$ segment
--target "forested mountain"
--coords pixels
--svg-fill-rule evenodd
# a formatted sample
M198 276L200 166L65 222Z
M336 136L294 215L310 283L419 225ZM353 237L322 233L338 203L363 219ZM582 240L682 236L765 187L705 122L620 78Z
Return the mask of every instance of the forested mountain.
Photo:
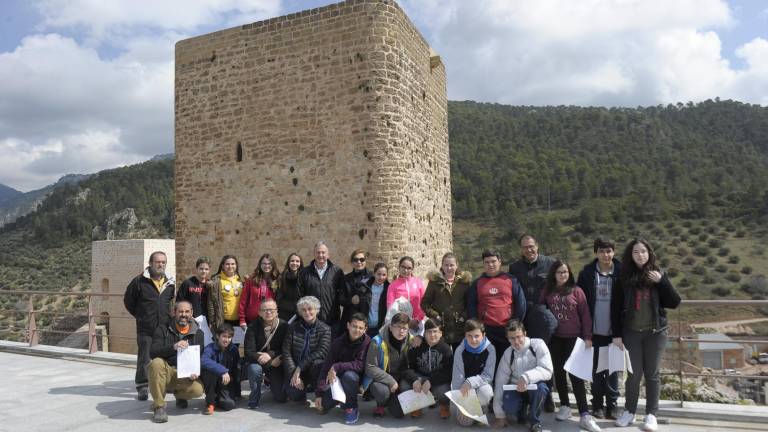
M768 108L736 102L709 100L705 102L641 108L560 107L525 107L452 101L449 105L449 125L454 218L498 222L503 225L540 210L576 209L585 223L665 220L670 217L699 218L725 215L763 221L768 211Z
M32 235L31 242L49 247L57 247L74 240L97 240L115 236L116 231L119 237L136 237L136 233L148 237L172 237L174 228L173 221L173 159L163 158L149 161L144 163L100 172L78 183L61 182L35 211L2 228L2 234L20 230Z
M22 194L23 193L3 184L0 184L0 206L6 201Z

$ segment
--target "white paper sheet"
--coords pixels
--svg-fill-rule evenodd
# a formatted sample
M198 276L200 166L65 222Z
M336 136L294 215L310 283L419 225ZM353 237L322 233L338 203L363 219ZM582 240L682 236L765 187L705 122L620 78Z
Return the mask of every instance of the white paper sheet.
M463 397L460 390L452 390L445 393L445 394L454 405L459 409L462 414L486 425L489 425L487 417L483 412L480 402L475 390L471 389L466 397Z
M195 318L194 318L197 323L199 327L204 333L204 342L203 346L207 346L209 344L213 342L213 337L208 324L206 316L201 315Z
M517 385L515 384L506 384L508 385L503 385L503 391L517 391ZM525 388L529 391L534 391L538 388L537 384L528 384Z
M232 340L232 344L243 344L244 342L245 331L239 326L235 326L234 329L234 335Z
M200 345L189 345L186 349L178 350L177 355L177 378L187 378L193 375L200 376Z
M409 390L399 394L398 397L403 413L407 414L419 409L421 409L435 404L435 399L431 392L424 393L418 392L418 393L413 390Z
M332 399L337 401L341 403L346 403L346 396L341 383L340 379L337 378L330 386L331 389Z
M627 372L632 373L632 368L627 349L622 350L615 344L612 343L605 347L600 347L598 357L596 372L600 372L606 370L611 374L615 372Z
M584 341L580 338L577 338L574 348L564 366L565 370L575 376L585 381L592 382L592 372L594 349L593 347L586 349Z

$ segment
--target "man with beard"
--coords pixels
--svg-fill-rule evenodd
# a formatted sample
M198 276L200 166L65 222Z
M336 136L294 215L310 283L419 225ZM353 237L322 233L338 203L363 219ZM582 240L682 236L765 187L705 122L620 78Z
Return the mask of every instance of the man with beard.
M203 333L192 316L192 305L186 301L181 301L175 305L173 322L162 324L156 327L152 340L150 352L152 359L148 367L148 382L153 401L153 422L160 423L168 422L165 398L167 391L175 394L177 408L185 409L188 405L188 400L203 395L204 387L198 376L193 375L188 378L177 378L177 352L186 349L191 345L197 345L202 348L204 341Z
M150 348L154 332L158 325L167 324L170 316L170 304L175 295L175 283L173 278L166 276L165 271L167 260L166 253L157 250L149 256L149 265L142 274L134 278L129 284L124 295L124 304L129 313L136 318L136 332L138 349L137 356L137 364L135 376L135 383L137 390L137 400L144 401L148 399L148 390L147 367L150 361Z

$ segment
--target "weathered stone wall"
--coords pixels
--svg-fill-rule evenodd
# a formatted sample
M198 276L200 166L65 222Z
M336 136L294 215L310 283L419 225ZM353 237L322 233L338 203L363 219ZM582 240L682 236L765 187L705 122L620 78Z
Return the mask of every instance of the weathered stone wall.
M355 247L370 251L369 264L382 259L392 265L403 254L416 258L417 274L424 275L452 245L445 69L396 2L381 0L360 0L345 2L180 41L176 47L176 235L179 274L191 274L197 256L208 255L215 261L224 254L235 254L240 260L242 274L253 270L257 257L266 252L278 256L281 270L287 254L296 250L308 263L313 243L321 238L330 244L333 261L349 270L348 255Z
M113 296L98 296L93 298L94 306L94 311L97 316L104 314L109 314L109 351L135 354L137 349L135 339L135 321L124 307L123 298L126 288L132 279L143 272L147 266L150 254L155 251L162 251L166 253L167 261L166 272L170 275L176 274L175 257L175 245L174 240L164 239L145 239L141 240L116 240L96 241L92 243L91 288L92 293L118 294Z

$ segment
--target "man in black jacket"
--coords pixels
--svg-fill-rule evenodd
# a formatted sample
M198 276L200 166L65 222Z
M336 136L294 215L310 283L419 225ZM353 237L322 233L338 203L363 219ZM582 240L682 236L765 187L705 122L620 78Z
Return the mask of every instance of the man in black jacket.
M611 374L606 370L596 373L600 347L605 347L612 343L613 335L611 324L611 299L621 267L620 261L614 257L615 253L615 243L608 239L596 238L593 249L597 258L585 266L578 276L577 284L584 291L593 321L592 341L595 352L593 364L593 382L591 388L592 398L593 416L600 419L604 418L615 419L615 410L619 392L618 371Z
M124 295L124 304L129 313L136 318L136 332L138 349L135 382L139 400L143 401L148 399L147 381L147 367L150 361L150 347L155 329L159 325L168 323L170 314L170 305L175 295L175 283L173 278L165 275L167 258L164 252L157 251L150 254L149 265L142 274L134 278L129 284Z
M340 317L340 299L344 297L345 285L344 274L342 269L332 263L329 259L330 255L328 246L322 241L318 241L314 247L314 259L310 264L300 270L298 277L298 288L301 296L314 296L320 301L320 308L317 318L328 325L331 329L335 337L345 330L339 325Z
M186 349L191 345L198 345L202 353L204 338L203 333L192 316L193 312L192 305L185 300L175 304L173 320L157 326L152 339L150 351L151 361L148 367L149 387L152 395L154 412L152 421L158 423L168 422L165 398L166 392L174 392L176 399L176 406L181 409L188 407L188 400L202 395L204 391L202 383L197 375L193 375L188 378L177 378L177 352Z
M262 383L265 374L269 380L271 392L274 400L281 403L286 401L285 390L285 376L282 365L283 343L289 327L287 323L278 317L278 308L274 299L266 299L260 305L259 318L251 322L245 335L244 348L245 358L248 365L248 377L251 390L248 405L249 409L257 409L260 403Z

